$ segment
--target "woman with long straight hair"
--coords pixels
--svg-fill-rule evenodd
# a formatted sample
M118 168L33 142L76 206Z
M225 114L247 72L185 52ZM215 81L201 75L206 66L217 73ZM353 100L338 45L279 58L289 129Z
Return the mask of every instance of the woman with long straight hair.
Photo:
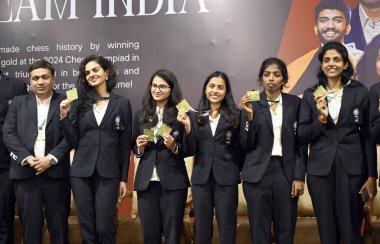
M197 115L193 124L193 128L195 136L196 148L194 166L191 179L196 229L196 243L202 244L211 243L213 234L213 225L214 207L218 226L220 243L231 244L236 242L236 230L237 218L236 214L238 201L238 188L240 168L239 153L239 136L240 112L234 101L228 76L224 72L216 71L209 75L206 79L203 86L201 98L198 107L198 111L209 111L208 116Z
M190 185L185 165L184 157L194 155L194 142L191 133L190 120L186 114L178 112L176 106L181 100L181 94L177 79L173 73L166 69L160 69L152 75L143 98L142 107L135 115L133 134L135 144L133 150L140 160L135 177L134 187L137 192L137 200L145 244L161 244L161 238L163 235L167 244L179 244L183 221L183 217L187 196L188 189Z
M106 244L116 243L116 228L115 221L117 200L124 197L127 190L126 185L130 158L132 131L132 125L131 108L129 100L112 92L117 83L115 69L112 63L102 56L91 55L83 60L80 66L77 87L79 91L79 99L72 104L70 100L64 100L60 105L61 123L64 136L70 147L76 149L70 172L71 184L76 207L81 236L83 243Z

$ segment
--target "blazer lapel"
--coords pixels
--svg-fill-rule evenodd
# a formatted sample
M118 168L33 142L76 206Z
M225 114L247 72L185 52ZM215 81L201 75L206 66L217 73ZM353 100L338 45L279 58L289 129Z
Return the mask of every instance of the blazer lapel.
M214 137L215 137L220 134L221 131L224 126L224 125L226 121L221 114L216 128L216 129ZM210 129L211 131L211 126Z
M92 120L92 124L93 122L96 127L98 127L98 126L95 115L92 107L88 112L86 112L85 116L88 116L90 120L91 122Z
M290 121L290 115L293 114L294 107L293 107L288 98L290 98L285 94L281 93L282 99L282 125L285 125L289 123L294 123L294 121ZM283 133L283 130L281 130L281 133ZM284 126L281 127L284 128ZM283 136L282 137L283 139Z
M206 124L205 122L205 126L206 134L207 132L212 139L213 137L212 132L210 124L209 115L207 115L206 117L205 115Z
M0 88L1 86L0 93L0 97L5 99L6 98L7 98L6 94L8 94L8 89L10 85L10 83L7 78L7 77L2 74L0 70ZM8 102L7 100L6 102Z
M50 122L55 112L59 106L57 106L59 101L57 98L58 94L54 91L53 90L53 94L50 102L49 109L47 117L47 121L46 124L47 126Z
M111 115L117 104L115 95L112 92L110 95L109 102L107 106L106 112L101 122L100 126L101 126L108 120Z
M35 123L36 127L38 127L37 116L37 105L36 96L33 92L29 92L27 100L28 100L26 107L27 105L27 109L29 112L31 120Z
M265 92L263 90L260 95L260 104L264 107L263 110L264 115L272 132L273 132L272 128L273 128L272 120L269 106ZM255 114L255 111L254 112Z
M350 101L352 98L352 94L351 94L353 89L351 89L350 85L343 87L343 94L341 103L341 107L339 113L338 120L337 124L341 123L343 118L345 117L349 118L350 117L345 116L351 112L349 111L351 102Z

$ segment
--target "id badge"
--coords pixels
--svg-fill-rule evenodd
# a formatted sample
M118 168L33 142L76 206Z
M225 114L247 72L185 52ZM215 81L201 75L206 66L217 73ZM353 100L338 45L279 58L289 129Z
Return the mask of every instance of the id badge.
M40 130L38 131L37 140L46 140L45 131L46 130Z

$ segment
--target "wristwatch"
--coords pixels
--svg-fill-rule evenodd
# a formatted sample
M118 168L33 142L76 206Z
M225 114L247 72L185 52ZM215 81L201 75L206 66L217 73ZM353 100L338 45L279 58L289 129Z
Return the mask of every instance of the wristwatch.
M57 164L57 163L54 159L52 155L48 154L47 156L49 159L49 161L52 166Z

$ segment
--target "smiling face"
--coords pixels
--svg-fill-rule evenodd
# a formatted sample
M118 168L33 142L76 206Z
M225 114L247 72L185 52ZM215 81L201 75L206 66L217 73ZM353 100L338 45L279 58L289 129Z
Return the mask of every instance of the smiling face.
M31 88L38 98L43 100L48 98L51 96L55 82L55 78L51 72L48 68L39 68L30 72L30 80Z
M319 38L321 43L324 44L331 41L343 42L345 35L349 34L351 28L346 19L345 15L341 11L333 9L324 9L319 13L317 22L314 28L316 34Z
M206 86L205 91L206 97L212 106L213 105L217 105L217 107L219 107L225 97L226 93L226 82L220 77L215 77L211 78Z
M165 104L168 100L171 94L171 88L167 82L165 80L158 76L155 76L152 81L150 88L151 90L151 94L156 104L159 103Z
M348 64L344 62L342 57L340 53L334 49L332 49L326 51L323 57L321 66L322 70L327 77L328 79L332 79L336 78L341 77L342 74L345 68L347 68Z
M97 89L102 88L106 88L106 80L108 76L108 72L103 69L96 61L91 61L87 63L85 67L85 71L86 79L89 85Z
M282 88L284 80L284 78L281 72L281 71L276 64L272 64L265 68L265 69L261 78L262 84L264 90L269 92L272 93L280 92Z

